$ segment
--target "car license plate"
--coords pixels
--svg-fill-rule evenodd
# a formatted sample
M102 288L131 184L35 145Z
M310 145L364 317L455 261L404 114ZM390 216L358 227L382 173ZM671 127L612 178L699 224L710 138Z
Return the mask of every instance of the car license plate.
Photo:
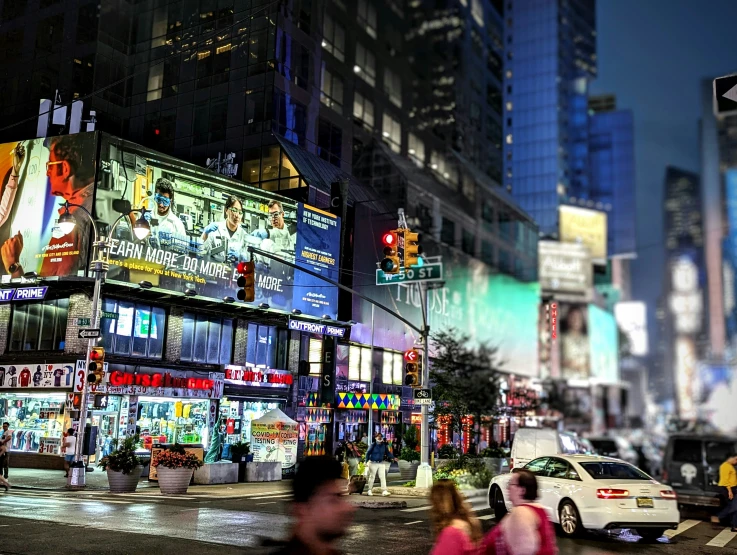
M651 498L643 497L639 497L637 498L636 499L637 507L640 508L653 508L654 506L653 499Z

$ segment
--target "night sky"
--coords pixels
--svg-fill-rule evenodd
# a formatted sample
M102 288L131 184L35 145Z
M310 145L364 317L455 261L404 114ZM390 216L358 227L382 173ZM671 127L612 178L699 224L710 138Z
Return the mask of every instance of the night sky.
M597 0L599 77L592 87L592 94L612 93L617 95L618 108L634 110L635 138L638 260L633 263L633 297L648 302L651 351L654 347L654 309L662 288L664 264L662 205L665 167L671 165L699 173L700 169L698 124L701 112L700 86L703 79L737 72L737 0Z

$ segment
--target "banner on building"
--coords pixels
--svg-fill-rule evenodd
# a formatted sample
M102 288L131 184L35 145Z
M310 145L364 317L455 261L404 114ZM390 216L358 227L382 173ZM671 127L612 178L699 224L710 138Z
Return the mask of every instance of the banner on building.
M626 336L629 344L629 353L634 356L646 356L648 353L648 346L649 344L647 326L647 310L644 302L634 301L620 302L615 305L615 317L617 323Z
M619 334L614 315L592 304L588 308L588 313L591 377L605 383L613 384L619 382L619 344L618 340Z
M0 365L0 389L71 389L74 378L74 364L22 364Z
M560 359L561 377L565 379L586 379L590 377L590 367L591 363L588 312L587 304L573 303L558 303L557 307L559 327L556 341L560 349Z
M539 241L538 246L538 273L541 290L547 292L567 293L585 295L590 291L593 283L593 270L590 253L585 245L577 243L561 243L553 241Z
M559 238L562 243L579 243L587 248L593 261L598 264L605 264L607 257L607 213L568 205L559 206Z

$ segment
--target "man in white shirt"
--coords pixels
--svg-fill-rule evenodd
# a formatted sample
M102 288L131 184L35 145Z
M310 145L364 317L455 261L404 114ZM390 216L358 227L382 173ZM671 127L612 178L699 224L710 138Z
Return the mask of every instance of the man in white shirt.
M74 460L77 440L74 428L68 428L67 435L63 440L62 448L64 455L65 478L67 477L70 469L70 465Z
M4 422L2 426L2 434L0 434L0 451L4 451L0 457L0 472L4 478L8 479L8 466L9 462L12 433L9 429L9 422Z
M151 226L150 243L158 248L165 248L177 252L185 252L189 242L184 224L173 210L174 196L173 184L167 178L159 178L156 182L154 200L157 206L156 215L157 224Z

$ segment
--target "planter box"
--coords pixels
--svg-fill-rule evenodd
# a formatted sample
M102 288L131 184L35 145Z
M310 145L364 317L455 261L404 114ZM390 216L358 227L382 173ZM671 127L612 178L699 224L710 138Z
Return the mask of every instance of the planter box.
M159 486L162 494L179 494L186 493L193 475L194 469L182 468L170 468L159 466L157 471Z
M365 488L366 484L366 479L362 476L353 476L349 482L348 491L349 495L352 494L357 493L360 495L362 494Z
M398 463L401 480L408 481L416 479L417 471L419 467L419 461L414 461L412 462L401 460L400 459Z
M435 469L438 470L440 469L451 462L457 459L444 459L436 458L435 461Z
M141 477L142 466L138 466L133 470L131 474L125 474L107 469L106 473L107 473L110 491L112 493L131 493L136 491L138 483Z
M279 460L272 462L250 462L246 463L246 482L258 482L281 481L282 477L282 464Z
M238 464L234 464L229 462L218 462L205 465L194 471L194 484L225 484L238 482Z

